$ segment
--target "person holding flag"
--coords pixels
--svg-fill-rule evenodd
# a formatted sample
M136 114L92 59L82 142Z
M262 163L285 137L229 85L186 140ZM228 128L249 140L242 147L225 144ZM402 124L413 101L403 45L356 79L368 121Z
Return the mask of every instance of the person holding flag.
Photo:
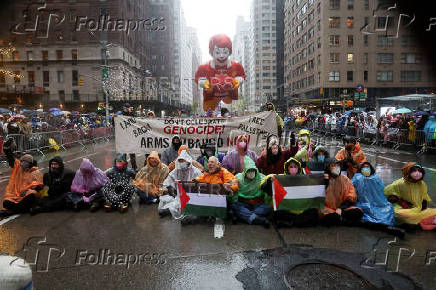
M267 201L274 206L274 223L279 227L290 227L294 226L299 227L312 226L317 224L318 220L318 210L324 208L325 182L322 175L305 175L300 162L294 158L290 158L284 165L284 173L279 175L269 175L261 182L261 187L269 196Z
M236 175L239 187L238 193L233 196L232 208L234 216L239 218L249 224L263 225L266 229L271 225L266 217L270 213L272 209L269 205L265 204L265 193L261 190L260 185L261 182L265 176L258 171L253 160L247 155L244 158L243 172Z

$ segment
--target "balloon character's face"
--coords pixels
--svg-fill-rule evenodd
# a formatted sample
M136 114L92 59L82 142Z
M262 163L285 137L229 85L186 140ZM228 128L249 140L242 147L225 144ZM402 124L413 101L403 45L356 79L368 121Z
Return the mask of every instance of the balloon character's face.
M223 63L227 60L230 55L230 52L228 48L226 47L221 47L215 46L213 51L213 55L212 55L214 59L222 63Z

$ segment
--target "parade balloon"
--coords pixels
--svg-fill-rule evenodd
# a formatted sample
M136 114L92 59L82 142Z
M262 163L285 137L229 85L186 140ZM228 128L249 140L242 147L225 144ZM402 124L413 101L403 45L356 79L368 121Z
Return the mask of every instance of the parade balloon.
M224 101L224 103L229 104L234 100L238 100L238 90L240 86L245 79L245 73L241 64L235 61L230 60L229 57L232 53L232 42L230 38L223 34L219 34L212 37L209 42L209 52L213 59L207 63L199 66L195 75L195 81L203 90L203 108L205 111L214 110L220 101Z

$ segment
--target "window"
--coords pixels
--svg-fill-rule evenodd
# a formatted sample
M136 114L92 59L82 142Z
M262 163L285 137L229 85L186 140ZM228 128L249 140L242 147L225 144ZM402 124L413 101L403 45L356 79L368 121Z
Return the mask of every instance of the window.
M19 52L17 51L13 51L12 54L12 60L15 61L19 61Z
M368 64L368 53L364 53L363 58L363 62L364 64Z
M353 81L353 71L347 71L347 81Z
M48 51L42 51L42 65L44 66L48 65Z
M367 82L368 80L368 71L364 71L364 81Z
M32 51L27 51L27 61L29 62L33 61L33 55Z
M421 81L421 71L401 71L401 81L404 82L417 82Z
M77 49L72 49L71 51L72 61L72 65L77 65L78 53Z
M28 71L28 84L29 86L33 86L35 82L34 71Z
M50 80L49 79L49 71L43 71L43 85L44 87L48 87L49 85Z
M339 46L339 35L330 35L329 38L329 45L332 46Z
M348 34L347 39L348 46L353 46L354 44L354 37L353 35L349 35Z
M329 17L329 28L339 28L340 26L340 17Z
M421 56L420 54L412 53L402 53L401 56L401 63L404 64L419 64L421 61Z
M368 40L368 35L364 35L363 40L364 38L364 45L367 46L368 46L369 41Z
M392 64L393 62L393 54L391 53L377 53L377 63L380 64Z
M340 73L337 71L332 71L330 72L329 73L329 81L334 82L332 81L336 82L340 81Z
M77 70L73 70L72 73L72 86L78 86L78 72Z
M14 83L18 84L19 83L20 83L21 76L20 75L20 71L14 71Z
M369 10L369 0L364 0L364 8L365 10Z
M320 48L321 48L321 40L320 36L317 40L317 47Z
M347 0L347 9L349 10L353 10L354 8L354 0Z
M62 71L58 71L57 73L57 77L58 83L63 83L64 81L64 72Z
M340 8L340 0L329 0L329 8L332 10L339 10Z
M76 102L80 102L80 99L79 90L74 90L72 91L73 95L73 101Z
M354 17L347 17L347 21L346 24L347 28L353 28L354 24Z
M352 53L348 53L347 56L347 61L349 64L354 63L354 54Z
M339 63L339 59L340 55L339 53L330 53L330 63Z
M63 58L63 51L61 50L56 50L57 60L62 60Z
M0 87L4 87L6 82L5 74L4 72L0 72Z
M377 17L377 29L381 29L390 28L393 26L393 18L389 16L385 16L387 17Z
M389 47L393 46L393 40L395 40L391 37L387 37L386 35L378 35L377 38L377 46L382 47Z
M393 80L393 72L391 71L377 71L377 81L380 82L392 82Z

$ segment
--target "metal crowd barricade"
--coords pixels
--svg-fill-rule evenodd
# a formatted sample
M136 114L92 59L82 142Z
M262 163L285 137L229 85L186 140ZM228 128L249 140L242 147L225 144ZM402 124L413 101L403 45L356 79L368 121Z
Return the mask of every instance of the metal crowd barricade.
M102 127L100 128L96 128L84 130L80 129L75 129L59 131L45 132L36 132L28 135L18 134L11 134L6 136L4 139L13 138L17 146L17 151L24 152L36 152L45 156L45 152L57 146L61 149L66 150L76 145L85 146L86 143L95 142L99 140L108 140L114 136L114 127L106 128ZM0 151L0 155L4 155L2 151ZM2 138L0 140L1 144L3 144Z

